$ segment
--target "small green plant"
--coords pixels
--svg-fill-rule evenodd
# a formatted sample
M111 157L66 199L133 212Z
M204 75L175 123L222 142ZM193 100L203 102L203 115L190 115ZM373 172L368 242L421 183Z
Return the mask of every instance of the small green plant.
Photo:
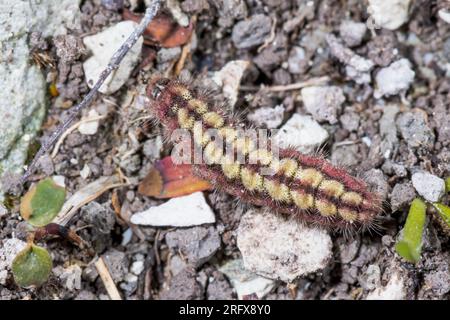
M395 247L397 253L408 262L417 263L420 259L421 255L423 232L424 234L427 208L427 203L419 198L415 198L411 204L407 218L404 227L401 232ZM431 203L437 213L437 218L444 230L449 231L450 229L450 207L439 202L435 203ZM450 177L445 180L446 186L446 192L450 192Z
M401 233L401 236L395 247L398 254L403 257L407 261L415 263L419 261L421 253L423 232L425 224L426 218L426 206L425 202L418 198L415 198L411 204L405 225Z
M38 286L46 282L50 274L52 267L52 260L50 255L46 249L34 244L35 236L37 233L42 234L42 230L47 226L52 225L51 222L61 209L64 203L66 193L64 188L56 184L50 177L39 182L35 185L22 197L20 205L20 215L31 225L34 232L30 234L27 245L15 258L12 264L12 270L14 278L17 284L23 287Z

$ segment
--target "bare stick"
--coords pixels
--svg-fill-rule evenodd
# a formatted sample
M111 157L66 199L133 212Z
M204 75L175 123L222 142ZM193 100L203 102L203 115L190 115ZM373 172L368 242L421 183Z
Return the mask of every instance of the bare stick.
M143 18L138 26L112 57L106 68L100 75L98 80L89 92L79 104L70 109L70 113L68 119L62 123L44 143L39 150L28 167L26 171L20 179L18 184L23 185L34 171L41 156L48 152L61 135L68 129L79 113L83 109L90 105L94 99L99 89L111 73L111 72L119 67L120 63L128 52L134 45L145 30L148 25L153 19L159 10L161 0L153 0L151 4L147 9Z
M101 256L95 263L95 266L98 272L108 294L111 300L122 300L122 299L118 290L106 265Z
M268 87L248 86L240 86L240 90L243 91L257 91L261 89L266 90L272 92L278 92L296 90L301 89L305 87L312 86L316 86L323 85L330 81L330 78L326 76L322 76L324 77L313 78L300 82L287 85L280 85Z

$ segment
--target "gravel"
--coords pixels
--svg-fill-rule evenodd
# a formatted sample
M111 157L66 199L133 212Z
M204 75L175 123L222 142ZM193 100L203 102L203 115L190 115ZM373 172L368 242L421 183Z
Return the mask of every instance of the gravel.
M433 202L438 202L445 192L445 181L438 177L427 172L421 171L422 172L417 172L412 175L412 183L417 192L428 201Z
M378 99L384 96L389 96L398 94L405 91L409 88L415 77L415 72L413 71L411 63L407 59L403 58L380 70L375 77L377 89L374 92L374 97Z
M232 32L232 40L236 48L241 49L248 49L263 44L270 33L272 23L271 19L267 16L263 14L257 14L250 17L246 20L241 21L234 25Z
M321 122L326 121L332 124L337 123L337 115L340 111L342 105L346 100L341 88L336 86L313 86L301 89L301 95L303 103L307 112L311 114L315 120Z

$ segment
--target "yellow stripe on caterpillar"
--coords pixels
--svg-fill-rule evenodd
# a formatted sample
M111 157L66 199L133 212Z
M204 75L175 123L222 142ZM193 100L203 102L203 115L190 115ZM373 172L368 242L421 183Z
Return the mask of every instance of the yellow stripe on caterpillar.
M245 167L241 169L241 180L244 187L250 191L262 191L263 189L263 179L261 175L255 172L253 172L247 168L245 168Z
M191 129L194 127L194 123L195 121L194 117L190 116L188 110L184 109L178 109L177 116L178 122L181 128L186 129Z
M332 203L322 199L317 199L315 202L315 206L321 215L327 217L335 215L337 213L337 209L335 205Z
M318 171L316 169L310 168L306 168L308 169L302 169L298 170L295 177L300 180L301 183L304 184L308 185L314 188L316 188L320 183L323 179L323 175Z
M291 190L290 193L293 201L297 207L304 210L312 208L314 205L314 197L310 194L299 191Z
M322 180L318 188L318 190L322 191L329 195L333 197L338 198L344 193L344 189L345 189L343 184L335 180Z
M285 185L285 184L274 181L267 178L264 178L264 188L273 200L280 201L289 202L291 201L290 192L289 188Z
M223 117L216 112L208 112L202 115L202 117L204 122L210 126L216 128L216 129L220 128L224 125L225 121Z

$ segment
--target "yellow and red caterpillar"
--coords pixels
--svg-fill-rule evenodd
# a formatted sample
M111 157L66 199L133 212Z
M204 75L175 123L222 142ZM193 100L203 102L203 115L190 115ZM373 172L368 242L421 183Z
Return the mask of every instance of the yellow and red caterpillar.
M181 82L164 78L157 78L147 87L147 94L151 100L150 108L156 119L165 127L169 134L179 129L187 130L192 136L199 135L195 125L200 122L204 133L192 143L201 150L208 163L194 163L194 174L208 181L218 189L226 192L246 202L295 217L302 221L334 230L360 230L373 226L374 220L381 211L381 200L376 194L371 192L366 184L361 180L353 177L344 170L333 165L321 157L302 154L292 149L280 149L278 157L266 149L258 149L258 142L246 137L238 136L236 122L221 109L208 104L203 97ZM219 135L227 141L227 146L231 146L235 158L231 160L223 145L218 144L208 136L208 129L215 129ZM239 155L247 159L251 156L257 156L257 163L244 163L233 160ZM273 175L261 175L261 169L272 169Z

